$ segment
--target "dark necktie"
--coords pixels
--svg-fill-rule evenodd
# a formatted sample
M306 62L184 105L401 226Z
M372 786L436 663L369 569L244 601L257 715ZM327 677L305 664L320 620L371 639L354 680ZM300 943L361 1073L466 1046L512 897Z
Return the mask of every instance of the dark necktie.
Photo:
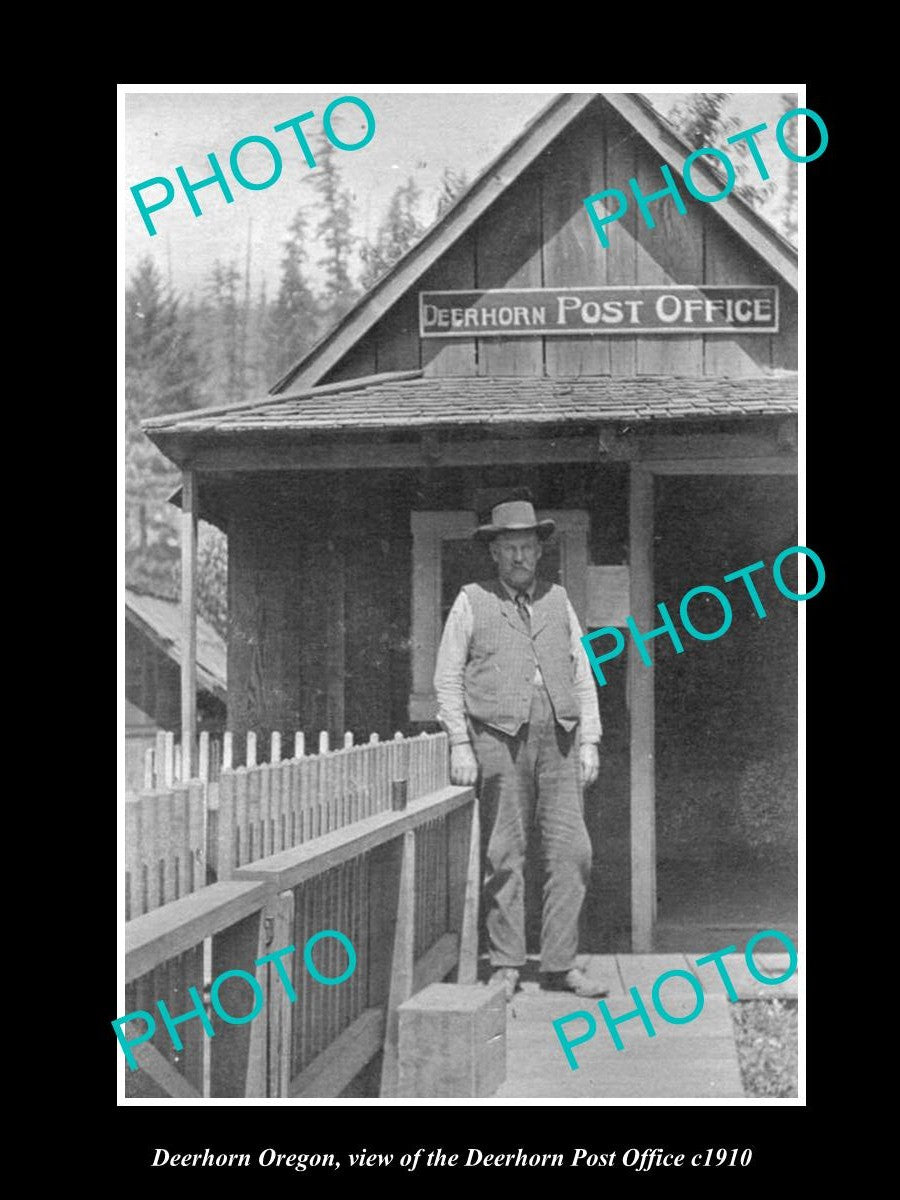
M527 592L521 591L516 593L515 600L516 606L529 636L531 636L531 619L527 601Z

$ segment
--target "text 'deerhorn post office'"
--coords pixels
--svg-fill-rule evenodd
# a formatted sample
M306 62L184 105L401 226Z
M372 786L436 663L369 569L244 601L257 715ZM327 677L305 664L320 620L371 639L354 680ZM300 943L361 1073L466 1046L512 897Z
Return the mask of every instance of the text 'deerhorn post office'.
M425 292L419 293L419 321L421 338L473 337L542 337L550 335L628 335L692 334L778 333L778 288L774 286L742 285L670 285L664 286L568 287Z

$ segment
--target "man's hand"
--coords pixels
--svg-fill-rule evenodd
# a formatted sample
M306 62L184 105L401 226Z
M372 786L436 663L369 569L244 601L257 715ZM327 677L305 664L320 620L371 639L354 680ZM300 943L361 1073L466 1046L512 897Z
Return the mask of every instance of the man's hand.
M474 786L477 780L478 766L472 747L468 742L451 746L450 775L452 784L459 786Z
M587 788L596 781L599 773L599 749L596 743L583 743L580 748L580 760L583 788Z

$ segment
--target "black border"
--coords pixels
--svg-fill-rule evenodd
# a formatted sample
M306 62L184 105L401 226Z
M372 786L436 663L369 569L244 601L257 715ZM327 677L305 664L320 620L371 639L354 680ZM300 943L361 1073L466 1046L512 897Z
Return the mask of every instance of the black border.
M97 1129L96 1145L71 1172L94 1175L101 1154L105 1170L118 1165L126 1182L148 1170L157 1145L176 1151L247 1151L253 1158L266 1146L289 1152L392 1151L397 1157L406 1151L441 1146L447 1154L474 1145L492 1151L561 1152L578 1145L599 1151L647 1146L692 1152L711 1146L751 1147L755 1157L746 1171L764 1172L768 1185L819 1159L826 1149L808 1141L809 1108L820 1117L823 1092L816 1090L822 1042L808 1029L806 1050L813 1063L808 1077L806 1107L781 1105L489 1106L397 1105L117 1106L110 1092L113 1045L96 975L91 974L88 1055L96 1065L95 1082L103 1090L98 1109L115 1108L114 1124ZM850 297L848 261L861 239L850 221L839 221L841 198L847 199L848 132L851 116L845 95L826 85L807 82L807 106L823 116L830 134L826 154L804 168L806 179L806 542L825 562L828 580L822 593L807 605L807 846L816 845L816 857L807 849L806 933L803 951L808 995L824 982L814 962L822 949L816 882L827 859L817 847L827 820L814 798L829 791L824 774L835 762L820 745L824 729L833 743L843 719L835 700L835 673L842 669L825 641L838 612L846 612L849 504L860 502L845 441L848 399L856 396L848 367L868 333L851 340L844 315L834 314L834 296ZM269 1176L293 1187L348 1179L357 1188L361 1181L347 1169L298 1172L282 1169ZM167 1171L155 1181L168 1187L179 1176L195 1189L199 1170L218 1186L222 1169ZM615 1180L672 1180L671 1170L646 1174L616 1169ZM426 1184L432 1174L391 1167L390 1186L407 1179ZM719 1188L737 1173L714 1171L690 1173L691 1183L709 1176ZM111 981L101 994L114 994L115 947L99 975ZM590 1186L611 1177L597 1170L575 1177ZM493 1186L505 1187L522 1176L509 1167ZM365 1176L363 1186L381 1186L386 1175Z

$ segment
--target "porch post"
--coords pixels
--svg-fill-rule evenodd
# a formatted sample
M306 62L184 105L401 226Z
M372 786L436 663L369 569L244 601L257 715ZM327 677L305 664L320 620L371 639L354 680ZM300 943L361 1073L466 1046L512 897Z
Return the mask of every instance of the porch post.
M324 597L325 613L325 653L327 677L326 690L326 725L335 745L339 746L346 730L346 630L347 542L340 524L347 516L349 490L346 473L341 472L332 492L334 512L328 531L327 578Z
M190 779L193 766L193 751L196 732L196 579L197 557L197 511L196 472L185 469L182 474L181 529L181 720L182 770L184 779Z
M655 760L654 671L644 665L633 641L629 641L628 677L630 704L630 790L632 951L652 952L653 929L656 913ZM653 473L633 462L630 469L629 526L630 611L640 631L653 629L655 613L652 550L653 526ZM645 645L652 658L652 641Z

